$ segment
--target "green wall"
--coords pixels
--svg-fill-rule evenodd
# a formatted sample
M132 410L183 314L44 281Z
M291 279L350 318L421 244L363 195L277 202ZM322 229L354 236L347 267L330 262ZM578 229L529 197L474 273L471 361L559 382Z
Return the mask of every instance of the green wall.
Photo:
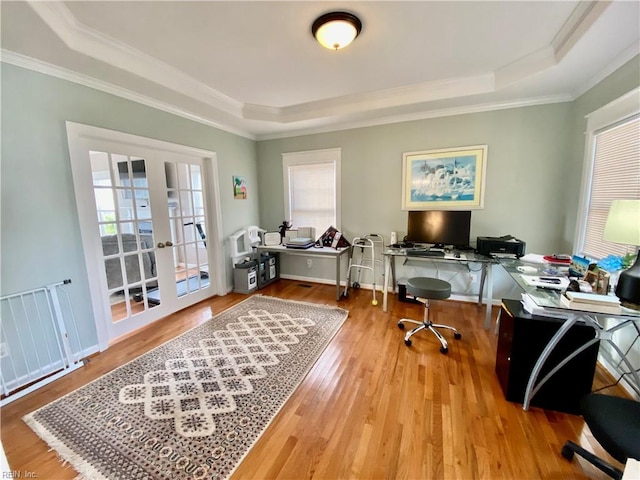
M397 231L400 239L406 232L407 213L401 210L402 152L480 144L488 144L488 158L484 209L472 212L471 240L473 245L477 236L497 236L511 234L526 241L528 253L571 253L579 198L584 148L585 115L634 88L640 84L639 57L636 57L573 102L452 116L258 142L260 211L261 226L272 231L284 220L284 195L281 153L286 152L342 147L342 229L349 238L369 233L381 233L387 240L391 231ZM331 278L331 265L318 271L308 269L290 260L282 272L300 276ZM508 279L504 279L504 289L498 289L494 298L506 293Z
M281 153L286 152L342 147L342 228L348 238L367 233L381 233L388 239L390 231L406 232L406 212L401 210L402 152L488 143L485 209L473 211L471 236L512 234L527 241L528 252L569 252L572 246L584 150L585 115L623 94L640 84L640 59L636 57L574 102L462 115L257 142L86 87L7 64L1 64L2 137L0 245L0 291L4 295L72 278L69 290L85 347L95 344L95 331L79 230L64 121L72 121L214 151L218 156L224 230L224 237L251 223L273 231L284 219L283 183ZM246 176L250 192L248 201L232 200L231 175ZM291 261L284 272L331 279L332 265L310 271Z
M68 288L85 349L97 342L88 286L89 279L85 267L67 144L65 121L70 121L110 129L217 152L220 182L224 237L247 225L258 223L256 145L254 141L80 85L3 63L1 74L2 109L1 220L1 258L0 287L3 295L31 289L70 278L73 282ZM249 200L233 200L231 175L246 176L250 190ZM227 271L229 282L233 276Z
M477 236L512 234L525 240L529 252L563 252L571 250L579 192L584 150L585 115L640 85L640 57L637 56L573 102L445 117L258 142L260 213L263 228L272 230L284 220L284 196L281 153L287 152L342 147L342 228L349 237L376 231L388 237L391 231L406 233L406 213L401 209L402 152L488 143L485 207L472 213L472 242Z
M511 234L527 241L531 251L555 251L559 242L559 233L563 218L558 205L561 198L562 179L553 174L566 157L569 144L570 104L564 103L550 105L455 116L356 129L330 133L258 142L260 194L260 217L264 228L272 229L284 219L282 167L281 152L342 147L342 229L349 239L370 232L380 233L388 239L391 231L397 231L400 239L406 232L407 213L401 209L402 152L482 144L488 144L485 203L484 209L472 212L472 242L478 236Z
M566 216L575 223L575 217L579 207L581 179L584 160L584 152L586 139L585 134L587 126L586 115L598 109L640 85L640 55L635 57L577 99L572 104L572 115L573 121L572 125L570 149L564 168L564 174L567 179L566 194L564 200ZM564 250L570 249L573 244L575 229L571 228L563 231ZM570 221L568 226L573 226Z

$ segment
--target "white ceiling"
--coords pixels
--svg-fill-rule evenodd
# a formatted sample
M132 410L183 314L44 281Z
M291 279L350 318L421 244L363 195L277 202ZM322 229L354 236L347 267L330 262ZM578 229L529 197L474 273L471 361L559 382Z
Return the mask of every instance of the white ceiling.
M356 2L314 1L177 1L104 2L92 1L1 2L2 60L79 82L252 138L269 138L467 112L572 100L640 52L640 4L639 0L606 2L547 1L409 1ZM359 16L364 28L352 46L333 52L317 45L309 30L315 18L331 10L346 10Z

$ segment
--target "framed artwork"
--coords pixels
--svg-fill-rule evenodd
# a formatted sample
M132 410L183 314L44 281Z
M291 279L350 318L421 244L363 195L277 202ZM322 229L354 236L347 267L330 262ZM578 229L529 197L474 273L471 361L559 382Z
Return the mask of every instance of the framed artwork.
M234 199L247 199L247 193L246 178L238 176L233 176L233 185Z
M471 146L403 153L402 202L402 210L461 210L482 209L484 203L485 179L488 145Z

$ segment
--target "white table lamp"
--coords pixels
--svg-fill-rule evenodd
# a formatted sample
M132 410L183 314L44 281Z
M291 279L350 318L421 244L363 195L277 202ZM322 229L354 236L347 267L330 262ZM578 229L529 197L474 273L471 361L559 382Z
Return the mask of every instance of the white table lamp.
M613 200L608 215L604 230L603 240L629 245L640 246L640 200ZM622 302L624 306L640 310L640 255L637 255L635 262L631 267L621 272L616 288L615 293Z

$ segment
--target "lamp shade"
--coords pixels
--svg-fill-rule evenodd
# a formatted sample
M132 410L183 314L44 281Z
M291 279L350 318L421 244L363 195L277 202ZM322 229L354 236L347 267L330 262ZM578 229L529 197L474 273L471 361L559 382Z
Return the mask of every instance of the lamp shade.
M362 29L362 25L360 21L355 15L345 12L331 12L321 16L312 24L312 34L323 47L334 50L342 49L351 43L358 35Z
M640 200L613 200L609 212L604 229L603 238L604 240L618 243L628 245L640 246Z
M609 212L605 226L603 236L604 240L623 244L636 246L640 245L640 200L613 200ZM623 306L634 309L640 310L640 255L636 255L636 262L629 268L621 272L616 287L615 293L622 302Z

